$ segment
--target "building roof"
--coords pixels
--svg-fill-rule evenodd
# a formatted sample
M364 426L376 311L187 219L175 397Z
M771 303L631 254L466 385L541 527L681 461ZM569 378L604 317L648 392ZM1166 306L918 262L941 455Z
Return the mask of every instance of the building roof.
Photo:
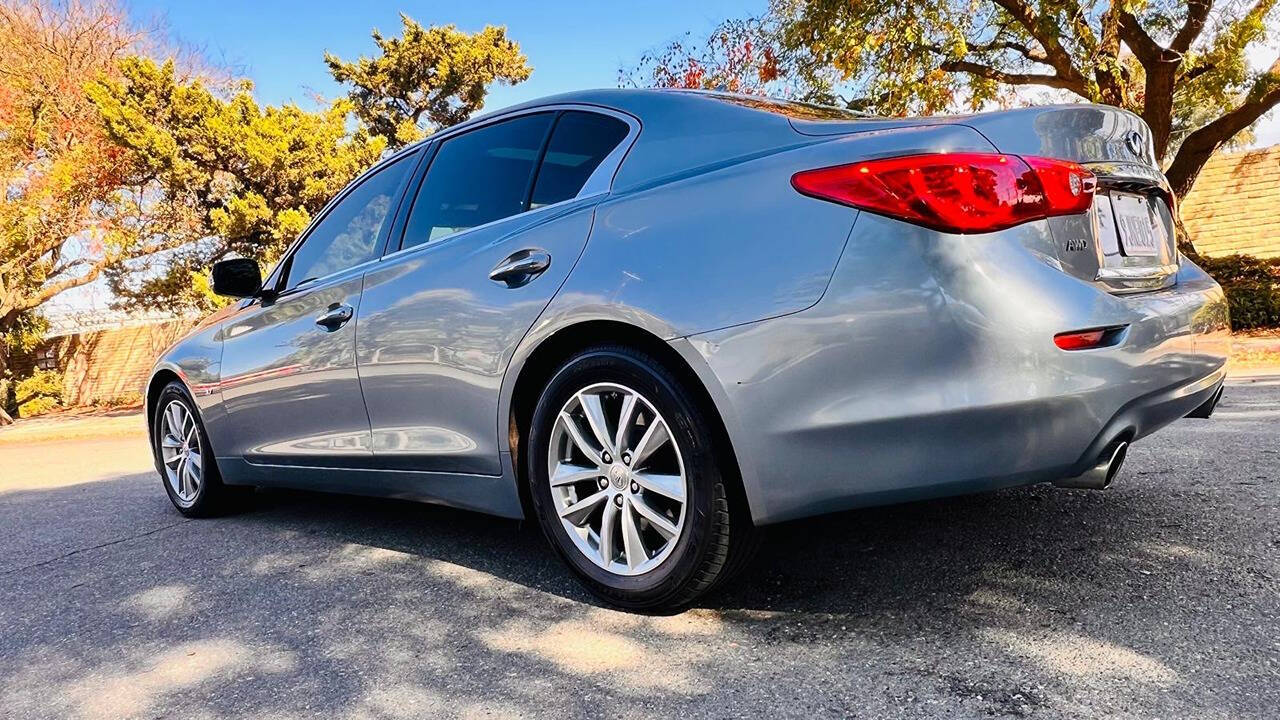
M1280 257L1280 144L1268 148L1216 155L1207 162L1191 191L1180 206L1181 215L1197 251L1207 255L1218 256L1240 253L1264 257Z
M68 310L44 314L49 326L44 336L48 339L70 335L106 330L158 324L177 319L189 319L192 315L159 311L132 311L100 309Z

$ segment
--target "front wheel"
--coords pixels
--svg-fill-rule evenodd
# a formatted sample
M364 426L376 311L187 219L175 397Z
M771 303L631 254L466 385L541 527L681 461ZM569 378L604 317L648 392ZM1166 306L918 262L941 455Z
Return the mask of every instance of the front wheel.
M683 606L711 587L722 576L732 546L744 543L752 530L749 518L732 514L710 427L699 406L676 378L653 357L626 347L602 346L580 352L564 363L549 381L535 409L527 457L531 499L545 536L591 591L612 603L636 609Z
M222 483L205 430L189 394L181 383L173 381L163 389L156 405L152 426L155 461L167 494L176 509L187 517L205 517L223 513L238 508L252 488L227 486Z

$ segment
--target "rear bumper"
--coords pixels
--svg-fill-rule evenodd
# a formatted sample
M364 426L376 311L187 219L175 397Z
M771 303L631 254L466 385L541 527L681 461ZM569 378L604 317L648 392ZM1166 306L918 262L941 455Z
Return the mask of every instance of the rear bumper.
M1163 291L1132 296L1122 300L1138 317L1129 327L1125 340L1109 354L1130 357L1128 384L1154 389L1130 399L1117 407L1072 470L1072 474L1088 469L1106 446L1116 438L1139 439L1190 413L1212 398L1224 386L1230 341L1225 295L1215 281L1191 262L1184 260L1179 269L1176 286ZM1113 381L1107 391L1117 398L1128 398L1124 382Z
M1095 465L1105 449L1117 439L1132 441L1145 436L1187 415L1214 397L1225 384L1225 368L1221 368L1204 377L1135 399L1120 408L1094 439L1068 474L1072 476L1082 473Z
M1224 379L1228 342L1225 298L1215 282L1190 262L1182 262L1174 288L1140 295L1114 296L1012 249L1002 253L997 236L963 238L954 247L934 236L917 245L900 235L882 240L870 234L864 216L859 223L864 241L875 248L879 262L869 264L852 241L822 301L805 312L687 338L713 377L756 523L763 524L848 508L1051 480L1083 472L1115 437L1138 439L1191 412L1216 392ZM1124 336L1112 347L1072 352L1056 349L1051 339L1057 331L1124 325Z

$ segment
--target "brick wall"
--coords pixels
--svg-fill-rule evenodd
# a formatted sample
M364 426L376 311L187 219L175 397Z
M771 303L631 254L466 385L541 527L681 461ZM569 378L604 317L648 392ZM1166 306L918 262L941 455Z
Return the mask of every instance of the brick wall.
M1197 251L1210 256L1220 256L1240 253L1263 257L1280 257L1280 145L1263 149L1216 155L1207 162L1191 191L1180 206L1181 215Z
M51 348L55 351L58 367L64 374L64 403L70 407L114 403L137 399L155 358L192 325L192 321L181 320L163 323L92 332L51 338L31 353L17 355L10 360L17 377L25 376L37 366L37 357L40 351Z

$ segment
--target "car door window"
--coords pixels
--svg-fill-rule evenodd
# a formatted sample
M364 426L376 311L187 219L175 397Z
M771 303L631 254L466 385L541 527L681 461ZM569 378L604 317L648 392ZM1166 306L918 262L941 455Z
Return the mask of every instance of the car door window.
M559 116L542 163L539 168L530 204L531 209L573 198L579 193L591 175L604 159L628 134L629 126L617 118L597 113L578 111L568 111Z
M527 198L535 166L555 113L537 113L486 126L443 141L431 164L411 206L401 245L405 248L437 241L456 232L520 213L527 209Z
M412 170L416 153L409 153L364 179L322 218L302 242L291 258L285 289L292 289L306 282L346 269L375 258L380 250L379 240L393 215L393 205L406 174Z

